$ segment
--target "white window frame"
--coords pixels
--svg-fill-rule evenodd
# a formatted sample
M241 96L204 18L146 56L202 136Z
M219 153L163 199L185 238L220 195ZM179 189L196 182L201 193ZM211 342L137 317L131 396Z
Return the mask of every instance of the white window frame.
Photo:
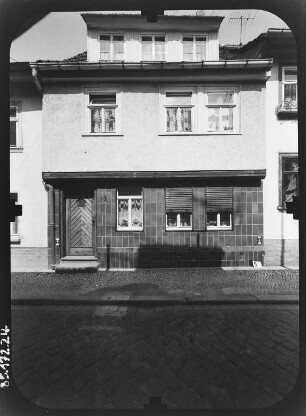
M192 33L183 33L181 36L180 42L181 44L181 60L187 62L196 62L198 61L196 55L196 37L204 37L206 38L205 45L206 43L205 53L206 59L207 61L208 47L208 34L206 33L196 33L198 34ZM190 61L185 61L184 58L184 43L183 38L185 37L193 37L193 59ZM199 61L200 62L203 60Z
M205 104L205 108L204 112L205 116L205 134L220 135L224 135L239 134L240 132L240 91L238 86L227 86L225 87L217 86L215 87L204 88ZM208 108L221 108L226 108L233 107L233 130L208 130ZM208 93L221 93L223 92L233 92L234 96L233 105L219 105L221 106L216 105L208 104ZM221 117L221 110L220 112L220 119Z
M182 135L192 135L197 134L198 127L197 124L198 117L197 116L198 109L197 106L197 88L194 86L176 86L175 88L166 86L160 86L160 104L161 102L160 110L160 134L165 135L173 136ZM167 132L167 107L176 107L173 105L171 106L167 105L167 93L175 93L177 94L184 93L182 94L191 93L191 105L185 106L191 109L191 131L179 131Z
M292 81L285 81L285 71L288 70L295 70L297 73L297 66L283 66L282 69L282 102L284 102L285 98L285 85L291 84L295 84L296 86L296 108L298 108L298 82Z
M10 222L10 242L13 243L20 243L21 239L20 237L19 226L19 218L17 215L14 222ZM16 204L18 201L18 193L16 192L10 192L10 197L12 194L16 194L17 196ZM17 232L12 232L12 231L15 225L16 229Z
M192 230L192 210L190 213L190 226L178 226L180 225L173 226L171 227L167 225L168 223L168 215L166 212L166 231L175 231L179 230L183 231L185 230L189 231ZM180 224L180 213L177 213L177 224Z
M230 212L230 225L228 226L221 226L220 223L220 212L217 212L217 225L215 226L209 226L207 225L206 229L209 230L232 230L232 216L233 212ZM208 212L206 212L206 223L207 221L207 216Z
M12 152L16 151L20 151L22 148L22 144L21 125L21 103L17 103L13 102L15 103L10 103L10 109L14 108L15 110L16 108L16 117L10 117L10 122L15 120L16 124L16 145L10 145L10 149Z
M83 132L82 136L121 136L122 134L123 115L122 110L122 85L109 85L104 88L100 86L85 87L83 90ZM116 108L115 116L116 118L116 132L91 132L91 109L94 105L90 105L90 97L95 95L99 96L104 95L109 95L114 93L116 96L116 104L108 105L106 107L112 107ZM101 105L95 105L98 107L101 107Z
M103 62L105 61L106 62L110 61L121 62L125 60L125 35L122 33L108 33L110 32L104 33L100 32L99 35L99 61ZM101 43L100 36L110 36L110 58L107 60L102 60L101 57ZM114 52L114 44L113 37L116 36L122 36L123 38L123 58L119 60L115 59Z
M165 62L166 62L167 58L167 53L166 48L167 38L166 34L162 33L142 33L140 34L141 50L141 61L146 62L150 62L146 60L143 60L143 44L142 37L145 36L151 36L152 38L152 60L150 61ZM165 39L164 46L165 44L164 58L162 61L156 59L155 48L155 43L156 45L155 38L155 37L162 36L163 36Z
M118 195L118 190L117 188L116 197L116 227L117 231L143 231L144 227L144 213L143 194L143 188L141 191L141 195ZM120 199L128 200L128 208L129 224L131 224L132 208L131 210L132 199L141 199L142 201L142 226L140 227L134 227L128 226L130 227L125 227L119 226L118 221L118 212L119 214L118 207L118 203Z

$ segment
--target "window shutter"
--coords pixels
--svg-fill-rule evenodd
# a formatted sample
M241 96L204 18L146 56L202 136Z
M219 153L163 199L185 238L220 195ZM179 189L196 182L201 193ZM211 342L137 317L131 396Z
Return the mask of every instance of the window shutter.
M219 212L232 211L232 187L206 187L206 207L208 212Z
M167 188L166 191L166 210L169 211L181 212L192 211L192 188Z

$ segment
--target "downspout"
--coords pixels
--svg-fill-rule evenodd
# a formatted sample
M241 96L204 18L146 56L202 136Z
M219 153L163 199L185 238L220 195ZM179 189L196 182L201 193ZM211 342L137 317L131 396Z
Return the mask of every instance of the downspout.
M51 267L53 269L55 269L56 260L55 253L55 220L54 199L54 193L53 186L49 184L44 183L45 190L48 192L48 196L49 216L49 221L48 223L49 233L51 241L51 256L52 260Z
M32 66L30 63L32 70L32 75L34 83L36 86L41 95L43 95L43 89L42 82L38 74L38 71L36 66Z

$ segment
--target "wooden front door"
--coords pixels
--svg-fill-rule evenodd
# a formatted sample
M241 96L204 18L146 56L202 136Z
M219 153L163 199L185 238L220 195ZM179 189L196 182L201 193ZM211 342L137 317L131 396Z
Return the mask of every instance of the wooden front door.
M93 254L93 198L79 197L81 198L72 198L66 199L66 217L67 221L66 225L67 229L67 255L77 255L81 256Z

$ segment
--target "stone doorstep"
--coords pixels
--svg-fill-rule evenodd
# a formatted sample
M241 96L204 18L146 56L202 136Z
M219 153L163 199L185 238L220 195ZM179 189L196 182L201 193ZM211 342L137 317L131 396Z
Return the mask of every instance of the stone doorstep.
M96 257L92 256L66 256L60 260L60 263L55 266L55 273L93 273L97 272L99 267L99 263Z

